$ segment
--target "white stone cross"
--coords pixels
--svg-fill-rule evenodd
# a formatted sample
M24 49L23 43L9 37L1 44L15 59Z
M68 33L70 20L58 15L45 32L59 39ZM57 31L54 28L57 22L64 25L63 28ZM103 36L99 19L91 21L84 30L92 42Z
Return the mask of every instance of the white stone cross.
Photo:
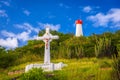
M46 27L46 33L41 37L37 37L37 40L43 40L45 42L45 46L44 59L44 64L50 64L50 43L52 40L53 39L58 39L59 38L56 34L54 37L51 33L50 35L49 27Z

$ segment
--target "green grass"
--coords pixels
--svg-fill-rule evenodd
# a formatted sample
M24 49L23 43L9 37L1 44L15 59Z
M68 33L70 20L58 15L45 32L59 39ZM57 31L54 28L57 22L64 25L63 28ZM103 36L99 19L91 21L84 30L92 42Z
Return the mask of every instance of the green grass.
M53 60L50 62L56 63L58 62L62 62L68 65L61 70L52 72L49 72L55 75L53 76L56 77L60 80L109 80L111 79L110 75L111 76L110 74L112 70L111 66L112 62L112 60L110 59L104 58L104 59L88 58L84 58L82 59L78 59L80 60L74 59L63 59ZM0 69L0 71L4 72L2 73L0 73L0 80L5 80L6 78L6 80L13 77L19 76L24 73L12 74L14 75L8 75L8 72L15 72L16 70L20 71L18 70L24 70L25 66L28 64L30 64L30 62L27 63L18 65L19 66L14 66L10 67L7 69L6 70ZM36 62L31 62L34 63L40 63L43 61L38 61Z
M54 73L61 77L62 79L60 80L110 80L111 65L110 67L111 63L111 60L107 59L99 59L93 58L89 59L85 58L87 59L83 58L85 59L75 60L71 59L73 60L68 60L64 61L67 62L68 66L66 67L61 71L57 71ZM105 64L102 63L106 62L105 63ZM100 66L102 65L103 67Z

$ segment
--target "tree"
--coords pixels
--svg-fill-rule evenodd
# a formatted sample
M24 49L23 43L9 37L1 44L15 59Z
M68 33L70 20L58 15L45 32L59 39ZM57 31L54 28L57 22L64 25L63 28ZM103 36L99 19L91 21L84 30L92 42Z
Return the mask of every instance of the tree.
M0 47L0 54L5 54L6 52L5 48L1 46Z

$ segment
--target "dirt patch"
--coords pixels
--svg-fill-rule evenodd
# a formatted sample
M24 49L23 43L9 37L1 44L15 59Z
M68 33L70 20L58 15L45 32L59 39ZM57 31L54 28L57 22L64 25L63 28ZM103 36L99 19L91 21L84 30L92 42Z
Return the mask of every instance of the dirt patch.
M100 68L100 70L111 70L113 68Z
M18 70L14 71L8 72L8 75L11 75L24 73L24 70Z

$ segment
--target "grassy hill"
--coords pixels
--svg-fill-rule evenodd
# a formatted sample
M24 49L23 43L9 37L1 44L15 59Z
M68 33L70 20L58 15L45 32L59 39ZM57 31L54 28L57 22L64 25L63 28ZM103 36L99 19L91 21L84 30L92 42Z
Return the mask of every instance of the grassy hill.
M54 79L56 78L58 80L110 80L111 78L112 65L112 61L111 59L103 58L105 59L89 58L85 58L81 59L78 59L80 60L74 59L57 59L51 61L55 63L58 62L63 62L68 65L61 70L52 72L44 73L45 75L52 74L55 74L51 77ZM4 70L0 69L1 72L2 70L2 73L0 73L0 80L8 80L6 79L10 80L8 79L19 78L16 80L19 80L22 76L24 73L25 67L27 64L34 63L42 63L42 61L38 61L36 62L30 62L22 64L15 66L9 67L9 68ZM49 80L49 78L47 79L46 75L46 80L48 80ZM30 80L32 80L31 78Z

